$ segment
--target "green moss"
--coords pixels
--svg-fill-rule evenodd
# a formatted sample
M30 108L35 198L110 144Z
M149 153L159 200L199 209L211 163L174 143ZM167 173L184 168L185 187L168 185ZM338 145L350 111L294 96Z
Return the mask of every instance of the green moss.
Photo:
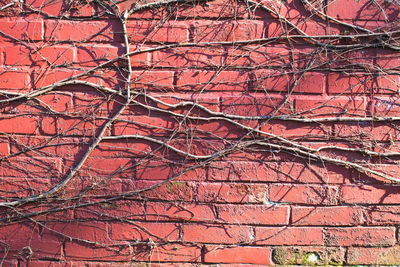
M102 208L107 209L117 209L117 204L114 202L105 202L100 204Z
M273 261L277 264L285 265L290 264L296 264L298 259L301 258L300 253L297 251L288 251L287 249L281 248L277 248L273 250L273 256L272 254Z
M167 185L168 190L172 193L175 193L180 191L188 186L187 182L169 182Z
M333 266L343 266L343 262L342 261L338 262L332 259L330 259L328 263L328 265Z
M344 253L341 249L320 249L315 250L312 248L290 247L276 247L272 253L272 258L275 264L280 265L292 265L315 266L339 266L343 265Z

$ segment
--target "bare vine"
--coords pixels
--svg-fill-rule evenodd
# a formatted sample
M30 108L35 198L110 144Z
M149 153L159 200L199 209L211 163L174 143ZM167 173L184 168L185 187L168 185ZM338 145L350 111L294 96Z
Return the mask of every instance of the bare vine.
M384 26L372 29L327 15L325 1L301 1L301 7L308 16L291 17L286 4L279 1L263 1L243 0L225 4L233 8L245 8L242 15L228 16L233 26L232 31L227 33L226 26L215 21L203 29L199 26L186 38L164 36L153 38L156 34L174 36L174 28L191 15L179 15L182 10L209 5L210 1L174 0L149 2L107 1L66 2L58 15L47 9L51 2L39 6L28 1L5 2L0 11L53 21L54 27L46 42L32 40L32 36L16 36L6 31L0 31L1 37L20 46L28 51L21 59L4 67L3 77L20 65L34 68L32 90L28 84L19 91L2 89L0 103L3 112L1 120L10 121L20 118L36 120L39 129L27 130L29 126L17 133L11 133L0 120L1 137L10 143L11 151L0 159L2 166L18 173L26 172L24 181L16 181L18 190L7 190L1 195L2 225L15 225L27 222L71 240L93 246L117 250L145 245L145 251L170 243L167 239L159 238L137 224L134 215L119 216L96 211L96 207L108 207L127 200L142 201L169 201L168 196L151 195L154 190L173 185L174 180L181 181L186 174L210 168L212 163L234 159L236 155L289 158L294 161L326 166L340 166L385 183L399 183L400 179L379 167L398 163L400 153L391 147L397 147L399 117L353 107L366 99L380 103L379 95L396 98L398 94L398 66L388 67L365 60L372 49L388 57L400 49L398 23L390 19L383 6L377 5L386 22ZM146 241L108 245L100 242L75 238L50 227L46 223L61 220L50 215L64 212L87 210L93 220L116 221L130 224L151 237ZM70 48L54 57L46 49L64 47L70 40L57 41L57 32L63 30L62 22L104 21L106 17L113 26L103 30L117 40L116 53L106 51L99 59L95 52L91 62L70 62L64 59ZM352 84L335 94L321 92L327 100L304 108L293 108L293 103L301 93L309 93L311 100L315 91L302 91L306 83L310 73L348 77ZM240 97L252 99L253 94L266 101L246 108L257 111L237 112L234 104L207 102L207 94L217 94L224 85L234 95L241 91L229 88L248 88ZM252 39L252 28L247 38L235 36L236 27L248 17L253 18L259 10L265 13L270 27L276 23L277 33L258 35ZM165 167L174 166L168 176L147 184L134 176L147 168L151 169L154 162L160 162ZM91 166L90 159L102 158L102 153L112 160L120 158L129 159L116 168L104 166ZM154 20L142 20L150 25L131 27L146 12L159 12L161 18L156 25L151 25ZM190 71L201 77L195 84L185 84L183 76L167 77L172 72ZM65 94L86 107L80 109L78 104L65 104L65 108L53 105L54 101L48 100ZM41 158L59 158L61 149L69 156L60 168ZM22 158L37 158L38 171L25 169ZM287 47L290 52L276 55L267 51L273 45ZM68 77L50 79L41 83L55 70L68 72ZM373 129L379 126L388 132L383 139L375 139ZM151 64L136 64L135 59L152 54ZM40 121L49 117L57 127L53 130L42 129L46 123ZM298 132L278 128L287 123L297 123ZM307 24L316 21L315 28L324 34L310 33ZM85 7L95 11L89 15L73 15ZM113 181L122 184L122 192L113 192ZM340 28L340 32L329 33L323 27ZM348 106L337 107L336 102L348 99ZM186 61L187 66L174 66L171 62ZM340 124L352 125L341 134ZM195 242L178 241L179 244L202 245ZM360 133L352 128L365 127L365 132ZM252 240L240 242L234 245L250 244ZM103 38L101 32L89 38ZM218 63L206 54L222 59ZM399 4L395 0L391 5L398 10ZM337 156L343 152L357 156ZM286 84L280 89L275 89L282 81ZM73 45L79 46L90 40L84 40ZM318 129L335 129L328 133ZM224 73L230 73L232 77L224 78ZM43 77L36 78L35 74L41 72ZM5 51L6 60L13 61ZM0 179L6 183L7 175ZM382 102L385 107L393 104ZM46 181L40 188L40 180ZM85 218L73 218L78 222ZM143 38L134 37L143 33Z

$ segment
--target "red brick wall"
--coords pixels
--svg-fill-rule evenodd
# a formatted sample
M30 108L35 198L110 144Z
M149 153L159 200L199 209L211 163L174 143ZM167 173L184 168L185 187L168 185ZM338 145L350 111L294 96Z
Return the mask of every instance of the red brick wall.
M399 227L400 217L399 156L399 72L398 17L400 8L396 1L343 0L309 1L257 1L237 0L149 2L65 1L28 0L20 2L1 0L0 23L0 214L0 266L131 266L134 262L158 266L208 264L232 266L287 264L400 264ZM125 20L126 9L132 11Z

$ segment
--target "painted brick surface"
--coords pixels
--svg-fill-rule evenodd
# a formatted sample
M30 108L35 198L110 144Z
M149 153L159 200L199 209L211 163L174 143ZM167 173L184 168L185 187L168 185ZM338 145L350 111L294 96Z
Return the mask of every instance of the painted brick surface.
M397 1L364 0L288 1L237 0L183 1L86 1L42 0L8 1L0 1L0 250L1 266L144 266L389 265L399 265L400 197L400 135L399 22L400 8Z

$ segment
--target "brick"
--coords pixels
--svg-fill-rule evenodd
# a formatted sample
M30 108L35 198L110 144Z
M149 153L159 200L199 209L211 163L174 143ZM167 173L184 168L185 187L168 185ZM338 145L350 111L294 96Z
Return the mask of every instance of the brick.
M67 241L65 244L65 258L68 260L83 260L87 259L103 261L129 261L132 257L132 249L129 245L125 245L102 247L97 247L83 244L75 242L71 242Z
M82 220L95 221L105 217L103 216L118 217L123 218L131 220L144 220L146 212L145 211L145 204L141 200L131 199L130 200L120 201L107 201L94 205L88 206L78 207L74 209L74 218L78 220Z
M37 101L33 100L28 100L26 101L13 101L9 103L5 104L3 104L0 108L2 114L13 115L20 114L24 114L39 115L43 110L44 109L49 107L43 107L46 106Z
M288 247L284 246L274 248L272 252L272 259L275 264L284 265L308 265L306 266L315 265L342 265L345 261L345 248L330 247L310 246L293 247L293 246Z
M110 69L104 68L97 69L92 72L85 68L75 68L74 75L81 75L83 76L79 76L78 80L85 82L88 82L100 86L105 86L109 88L111 87L106 84L106 81L109 81L110 77L107 76L106 72L111 70ZM65 89L77 92L78 91L88 90L93 90L93 89L98 86L91 87L92 86L78 85L69 85L64 87ZM102 91L104 96L104 91L100 87L98 91ZM118 97L114 95L109 99L116 97ZM117 91L120 88L116 87ZM123 84L122 80L120 83Z
M179 5L177 2L172 9L164 7L158 8L142 8L142 10L135 12L130 17L131 19L146 20L154 20L161 21L165 20L167 21L172 17L170 16L176 17L177 15L177 9ZM130 10L132 7L132 1L123 1L125 2L121 2L117 3L122 13L126 10ZM135 8L137 8L147 4L151 2L146 3L142 2L135 6Z
M183 127L178 127L178 121L167 117L160 117L138 116L131 116L129 117L120 117L121 121L117 121L113 124L112 133L114 135L136 135L159 136L167 136L171 135L176 132L184 130Z
M142 142L137 140L131 141L133 140L105 140L100 143L92 153L92 156L111 157L111 158L116 157L143 157L149 154L154 150L156 146L147 142Z
M62 41L85 42L109 42L118 41L121 39L116 37L114 32L120 30L118 24L112 20L108 21L85 21L47 20L45 24L45 33L44 33L46 41L55 41L53 42Z
M169 244L159 246L149 251L147 255L142 255L142 250L138 249L137 257L134 257L135 260L143 260L151 262L189 262L193 263L201 261L201 251L199 247L194 245L190 246L191 245ZM169 265L172 263L168 263Z
M377 90L377 93L381 94L385 94L396 95L400 90L400 80L398 76L396 75L381 75L377 77L377 81L379 90Z
M226 2L222 0L218 0L206 4L200 3L193 5L188 4L186 5L182 5L177 7L178 9L177 14L179 17L202 18L245 18L249 16L251 11L247 8L244 3L238 2Z
M194 121L188 121L183 123L180 129L180 134L185 135L188 133L195 133L198 138L208 138L212 139L218 137L225 139L232 138L242 138L249 130L242 129L241 127L234 125L230 122L218 120L202 121L201 120L197 121L193 120ZM244 125L253 127L256 125L250 121L250 125Z
M43 40L43 21L35 19L28 20L30 21L17 19L13 21L8 21L3 18L0 21L0 31L6 35L1 37L1 39L7 41L14 42L14 39L34 41Z
M310 204L317 205L334 205L338 203L339 192L337 187L333 186L309 185L300 185L278 184L272 184L270 187L270 193L269 200L273 202L288 203Z
M328 226L333 225L359 225L364 223L364 213L362 208L352 207L343 207L339 206L337 207L292 207L291 211L292 213L291 219L291 223L295 225L302 225L306 226L317 225L324 225Z
M289 0L285 2L273 2L258 0L257 3L264 5L269 8L273 10L283 17L289 19L295 19L300 17L309 16L309 14L305 8L306 7L305 3L304 5L295 0ZM261 8L258 8L253 11L254 13L254 18L260 18L264 19L273 17L270 14ZM321 9L320 1L316 1L310 4L317 9Z
M400 108L400 100L398 97L394 96L389 98L379 97L374 98L371 104L374 116L379 116L384 117L386 116L393 117L399 114Z
M371 135L372 129L370 123L366 122L358 122L354 123L337 123L333 125L334 133L336 136L344 138L353 138L368 139L372 139L372 133Z
M398 124L397 122L390 125L380 124L373 125L372 132L371 130L372 139L371 137L372 140L381 141L388 141L393 142L393 140L398 140L400 136L400 131L397 126Z
M220 112L220 98L219 94L212 93L208 94L206 93L196 94L176 93L170 94L166 93L158 94L155 93L150 96L152 96L165 103L171 105L176 105L176 107L170 107L161 103L157 103L156 101L151 101L145 98L143 101L148 104L154 106L158 108L170 110L182 114L188 114L192 115L205 114L210 115L204 111L200 107L196 107L195 104L200 105L209 110L215 112Z
M377 82L375 77L361 74L353 75L330 73L327 78L327 90L329 94L337 94L354 95L352 96L361 95L367 95L371 93L378 87Z
M39 267L43 266L50 267L68 267L68 264L70 263L64 262L52 262L45 260L29 260L29 266L32 267ZM17 262L15 266L11 266L13 267L17 266ZM6 265L8 267L12 267L7 265Z
M193 154L199 156L209 156L227 147L220 140L214 139L216 135L212 133L204 133L199 131L197 134L199 138L189 140L182 138L177 138L171 141L169 144L182 151ZM173 153L170 149L166 149L163 151L163 155L171 157L175 159L181 159L182 161L182 156L186 158L185 154L179 153ZM203 128L199 130L208 130L212 131L211 127L207 129ZM207 140L202 139L203 137L207 138L208 137L212 137ZM215 126L215 124L211 124L211 126ZM223 131L225 128L220 131L224 133ZM187 134L185 137L188 138ZM208 124L205 125L208 126Z
M333 68L346 69L360 69L371 68L374 64L374 59L376 56L376 49L370 49L366 48L366 49L335 51L328 53L327 54L329 62L329 66ZM339 28L340 32L334 33L337 35L355 35L360 34L356 31L354 32L348 29L343 29ZM355 77L360 76L361 78L368 75L367 73L363 74L362 73L358 74L355 70Z
M0 72L0 89L4 89L12 91L15 90L24 91L28 91L30 88L30 80L29 73L24 71L15 71L4 69Z
M274 67L280 69L289 69L293 67L293 63L292 52L293 48L283 44L275 44L275 45L260 47L254 47L249 56L250 57L249 62L250 65L253 66L255 65L260 67L265 66L268 68ZM235 54L235 51L231 52Z
M41 178L51 178L60 177L62 174L62 160L59 158L49 158L37 157L35 158L18 156L17 157L13 157L7 161L3 161L0 166L2 170L0 172L3 177L18 177Z
M22 247L2 248L0 254L4 259L9 258L16 258L25 259L23 258L38 259L49 258L54 260L61 259L62 244L55 242L48 242L44 240L37 241L33 240L30 242L25 242L26 246ZM7 255L2 253L7 249Z
M100 195L105 196L114 196L115 194L109 192L121 192L123 183L121 179L116 179L116 178L104 181L104 179L95 177L83 177L78 174L69 182L68 187L65 187L58 192L58 196L59 195L65 198L73 198L78 196L81 197L83 196L89 198L94 198ZM96 219L100 220L102 217Z
M348 183L350 178L350 173L349 169L342 167L331 165L324 165L313 163L314 164L309 164L293 162L281 162L279 170L279 181L285 182L300 183L306 183L339 184Z
M100 243L105 244L110 242L107 231L107 227L105 223L101 222L69 222L65 223L59 222L48 222L41 232L42 237L48 240L58 240L63 241L65 240L74 241L74 239L87 240L92 242L96 242Z
M74 218L74 212L75 211L70 208L68 208L64 210L60 209L59 211L55 210L48 212L51 205L52 204L48 205L38 206L33 203L32 203L25 208L25 212L28 213L32 214L37 213L37 215L32 215L32 218L36 220L45 221L56 221L60 219L58 218L62 218L65 220L73 220ZM44 240L47 240L47 237L43 237ZM53 237L48 240L53 240Z
M172 22L135 20L129 20L127 24L128 37L131 42L151 42L162 43L166 42L168 43L183 42L188 41L189 35L188 24L183 22L175 21Z
M125 179L119 179L117 175L110 175L109 179L102 176L95 176L87 175L83 172L79 172L74 175L74 179L69 182L68 186L62 189L59 194L65 197L73 197L77 195L88 197L95 197L101 195L113 196L118 193L109 193L112 192L122 192L122 188L124 184ZM64 168L68 172L74 167L76 166L77 162L71 164L73 160L65 159L65 163Z
M367 221L369 225L394 225L399 223L400 219L400 208L397 206L368 206L367 210L366 211Z
M28 48L25 46L15 46L6 48L5 59L5 64L14 66L18 65L35 66L42 66L40 67L63 65L68 65L72 63L74 59L74 49L70 47L64 46L32 47Z
M195 197L196 188L197 184L189 182L172 181L166 184L158 186L151 190L148 190L140 194L142 196L150 199L165 200L176 201L174 200L187 201L193 201ZM139 181L131 183L127 180L124 190L125 191L137 190L149 188L150 186L154 186L160 183L160 181Z
M299 77L293 78L294 75L282 74L282 72L267 70L259 70L254 72L251 83L251 87L255 90L260 90L268 92L285 92L287 93L292 92L301 93L322 94L325 90L325 74L323 73L307 72L300 80Z
M262 203L266 201L267 188L265 185L247 184L207 183L199 183L197 190L197 200L201 202L207 202L230 203Z
M212 49L202 48L175 48L173 49L167 49L159 51L156 51L151 54L151 60L152 66L165 67L171 67L175 68L180 67L199 67L214 66L222 63L226 55L226 50L219 48Z
M251 149L247 149L239 151L234 151L228 155L227 155L225 159L230 162L234 162L239 161L241 162L246 161L257 161L262 162L266 161L268 162L283 161L287 161L291 162L292 161L298 160L298 158L294 156L284 152L276 150L265 150L265 147L260 146L256 146Z
M22 259L30 255L32 259L44 258L61 259L61 254L62 244L59 242L55 242L51 240L42 239L40 236L37 228L33 226L25 224L19 223L21 224L7 225L3 225L0 229L0 238L2 241L0 254L2 258Z
M388 152L392 152L397 151L398 144L395 142L393 143L389 142L385 142L387 143L382 143L377 145L374 149L377 152L385 153Z
M211 163L208 169L208 174L207 179L211 181L239 181L262 182L277 182L300 183L337 183L341 184L346 182L350 177L350 170L336 167L316 165L318 164L309 165L296 162L267 162L259 163L234 161L232 162L217 162Z
M325 139L330 136L332 136L332 129L331 125L327 124L307 123L307 124L299 122L281 122L270 122L263 124L260 128L261 131L266 132L266 134L261 134L268 136L269 133L276 136L280 136L284 138L301 138L305 139L308 138L312 139L319 138Z
M295 100L295 108L298 113L302 116L312 117L312 118L316 117L349 116L360 116L364 117L368 114L367 105L367 99L362 97L346 97L342 96L334 98L328 97L322 97L298 96Z
M194 42L226 42L246 40L250 40L264 38L265 30L262 22L246 20L241 21L226 21L222 22L208 21L197 21L192 24L193 30L193 36Z
M84 265L88 267L97 267L101 266L108 267L125 267L132 266L132 261L138 264L145 264L150 261L153 266L161 267L162 266L171 266L171 263L164 263L167 261L183 261L196 262L197 257L196 253L197 251L195 247L178 245L171 246L160 244L155 244L156 248L146 244L142 246L138 245L131 246L127 245L122 245L108 246L107 248L86 246L79 244L68 243L70 257L62 262L44 261L29 261L29 266L40 267L40 266L57 267L76 267ZM194 263L187 263L181 262L179 266L190 266ZM82 249L83 255L79 255L79 249ZM95 261L88 261L89 258L93 258ZM95 253L102 254L99 256ZM157 265L153 263L157 261Z
M135 171L136 163L130 158L103 158L95 157L97 158L89 157L85 163L82 167L80 171L81 175L88 176L103 177L122 178L126 178L131 179L135 177Z
M131 52L132 50L136 52L138 52L130 56L131 66L134 67L140 67L149 66L150 64L150 53L146 52L143 52L139 53L140 50L144 50L147 49L142 46L137 46L139 47L131 48Z
M312 20L306 20L308 19L301 20L297 19L294 23L299 29L308 35L313 36L327 35L327 34L331 28L327 28L326 23L322 21L318 21L314 19ZM268 23L267 36L270 37L284 37L288 32L292 34L297 35L298 33L295 29L290 26L275 20Z
M101 85L117 90L125 88L125 79L122 71L110 68L101 68L96 70L92 72L88 72L87 74L83 74L90 69L80 68L75 71L75 75L80 74L84 75L80 77L79 80L89 82L94 84ZM80 85L82 86L67 86L72 90L76 90L77 88L81 88L80 91L84 91L81 89L85 87L85 91L93 91L94 88L87 86ZM104 92L103 95L104 97Z
M360 264L365 265L365 264L372 265L397 265L400 261L400 246L394 246L392 247L350 247L347 256L347 263L349 264L356 265Z
M255 232L256 239L255 243L262 245L323 245L323 232L322 228L312 227L256 227Z
M254 237L251 229L249 226L229 225L223 225L225 226L217 225L193 224L186 224L182 226L183 234L183 241L189 242L204 243L229 244L235 244L244 242L248 243L254 241Z
M37 156L48 157L58 157L63 158L74 157L81 158L84 152L87 148L88 140L80 138L54 138L39 136L18 136L14 141L10 143L10 147L11 153L19 153L23 151L25 156L31 156L39 157Z
M389 185L385 186L379 186L359 185L361 186L353 185L347 185L342 187L341 201L345 203L373 204L398 204L400 201L400 194L398 190L397 186Z
M221 99L221 112L231 115L248 116L273 116L286 115L290 114L294 111L294 107L293 100L285 98L281 96L271 96L263 94L248 94L244 95L224 96Z
M152 52L152 64L159 67L161 66L177 68L188 67L207 67L211 68L222 67L244 67L248 66L255 67L255 66L260 67L266 66L270 67L275 66L282 68L290 65L290 49L285 46L269 46L257 47L247 46L244 48L240 47L230 48L225 47L203 48L180 48L168 49L161 51Z
M194 204L188 203L174 203L152 202L147 202L145 210L146 218L147 220L168 221L172 220L185 221L211 221L215 220L215 211L213 205Z
M223 71L219 73L214 71L207 71L189 70L177 72L177 89L181 90L200 91L246 91L248 87L248 75L246 72L232 71Z
M111 96L100 93L88 88L83 88L78 92L73 92L73 106L68 110L76 115L80 115L85 116L85 115L104 116L110 117L117 112L117 110L120 106L118 103L118 98L114 98Z
M20 178L13 178L7 177L9 178L4 178L0 179L0 183L1 187L0 191L3 198L23 198L31 196L37 194L49 191L52 187L51 180L46 178L43 179L39 178L32 179Z
M262 205L217 205L216 209L218 216L218 218L224 222L232 224L246 224L269 225L287 225L289 217L289 206Z
M85 261L85 259L79 259L71 261L59 262L38 261L38 264L40 265L32 265L37 262L37 261L30 261L29 264L35 267L41 267L44 262L49 264L44 266L49 267L78 267L84 265L88 267L97 267L101 266L108 267L127 267L132 266L131 260L137 256L138 264L143 264L143 262L139 262L146 257L145 251L147 254L156 253L155 249L150 248L146 248L142 249L138 248L132 248L132 255L128 255L131 257L121 258L120 257L119 261L102 261L100 258L95 261ZM162 267L171 266L171 263L161 262L156 264L152 261L152 266L158 267ZM179 266L188 267L192 266L194 264L192 263L179 262Z
M375 60L375 64L380 68L386 70L391 69L395 69L399 67L400 66L400 62L398 56L399 56L397 52L395 52L379 49L378 51L377 49L377 54Z
M32 84L35 90L36 89L42 87L48 86L69 78L70 78L77 74L73 71L69 69L63 69L59 68L55 70L47 69L33 69L32 74L33 72L33 77Z
M53 1L49 2L45 0L28 0L24 3L26 4L28 10L30 9L34 9L39 10L42 12L47 13L45 14L56 16L61 15L65 12L61 12L63 11L63 2L61 1Z
M238 161L230 162L211 162L207 170L207 180L211 181L215 181L240 182L238 181L262 182L279 181L279 163L271 163L263 162L265 163L243 162Z
M378 20L355 20L353 23L358 26L373 31L381 32L389 29L395 25L395 21L394 23L387 23L386 21ZM376 50L379 51L379 48Z
M28 116L3 116L0 120L0 132L6 133L23 134L34 134L37 132L38 128L38 124L37 119L36 117Z
M92 2L72 2L67 4L64 8L64 13L67 13L67 16L74 17L92 17L99 16L103 15L104 10L102 6Z
M204 257L204 263L242 263L253 264L268 265L272 264L271 259L271 248L267 247L246 247L242 246L238 247L230 247L210 246L206 246L207 252Z
M325 245L332 246L392 246L396 243L395 232L395 227L357 227L355 228L329 228L325 229L324 233L324 237Z
M330 54L322 49L317 49L312 46L306 46L295 46L290 49L290 54L293 59L291 60L292 65L302 69L314 66L318 66L321 67L329 65L336 61L330 62Z
M388 179L372 174L363 173L360 171L354 170L352 174L352 179L356 182L366 184L380 184L378 185L387 184L392 184L396 183ZM400 170L400 166L396 165L388 164L362 164L362 166L367 167L372 170L386 175L389 177L395 178L396 179Z
M343 0L335 0L337 1L330 0L327 6L327 15L331 16L338 19L353 20L387 20L392 21L396 19L398 15L398 7L395 3L380 1L376 3L366 0L362 0L358 1L354 0L347 1Z
M46 105L41 104L44 106L45 109L47 104L48 108L54 111L59 112L66 112L71 110L72 108L72 95L71 93L59 92L54 91L50 93L45 95L37 96L39 97L36 98Z
M187 66L185 67L199 67L214 66L222 62L224 57L226 53L224 50L216 48L215 50L203 48L177 48L173 49L167 49L160 51L156 51L151 54L151 62L153 66L168 67L172 67L174 68Z
M0 157L2 157L6 156L10 154L10 145L8 141L9 140L4 139L0 139Z
M191 164L185 164L179 165L166 162L152 160L150 161L143 161L137 166L136 171L136 179L141 180L164 180L169 178L175 175L179 175L175 180L184 181L202 181L206 179L206 172L205 168L200 167L193 170L182 172L191 166Z
M179 239L180 231L180 225L171 223L144 222L135 222L134 224L112 223L110 237L113 240L122 240L141 241L150 240L148 239L157 240L174 241Z
M174 86L174 72L170 71L133 71L131 79L131 87L138 89L143 90L143 88L154 90L172 90Z
M92 136L96 135L104 124L105 124L105 120L101 119L95 119L91 118L87 119L81 118L76 118L61 117L57 118L53 118L57 126L56 132L65 135ZM46 132L48 134L54 134L53 128L49 128ZM106 131L106 135L108 135L108 131ZM46 123L47 125L50 123Z
M358 138L362 140L385 141L396 140L400 137L400 132L396 126L397 122L390 125L382 123L359 122L357 123L350 123L346 124L342 123L336 123L334 126L334 132L336 136L348 138Z
M89 45L81 46L77 47L77 59L75 63L78 65L86 67L94 67L105 63L118 57L119 55L124 53L123 47L116 45L98 45L94 45L90 46Z
M56 118L52 117L44 117L40 122L40 133L46 135L55 135L57 132Z

